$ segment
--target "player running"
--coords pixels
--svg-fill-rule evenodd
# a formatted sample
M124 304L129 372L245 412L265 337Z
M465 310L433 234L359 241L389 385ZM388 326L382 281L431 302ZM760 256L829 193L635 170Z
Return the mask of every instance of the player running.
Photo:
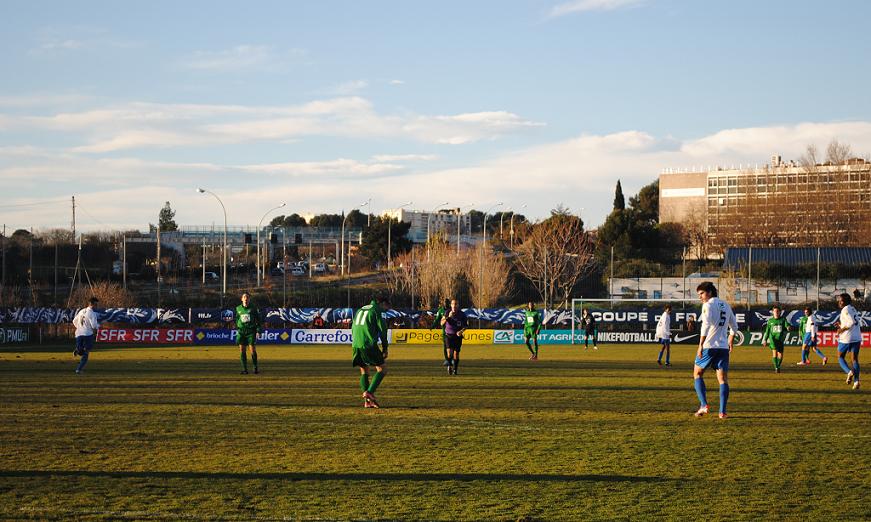
M671 304L666 304L664 310L664 311L657 324L656 333L656 337L662 346L658 356L658 365L662 365L663 352L666 356L666 366L670 366L670 339L671 335L670 331L671 317L670 317L672 309Z
M818 338L817 340L818 327L815 321L814 315L810 307L804 307L804 315L799 320L799 336L802 340L802 348L801 361L796 364L800 366L811 364L809 357L811 347L822 360L823 365L827 365L827 358L824 354L818 347Z
M250 348L254 374L259 374L258 361L256 349L256 342L257 334L261 332L261 317L258 309L250 306L250 295L246 292L241 295L241 304L236 307L235 312L235 320L237 340L237 344L240 349L240 357L242 368L241 374L248 375L247 349Z
M457 299L453 299L450 303L451 308L446 317L442 318L441 322L444 327L446 341L448 348L448 356L451 363L448 367L448 375L458 375L458 368L460 351L462 346L463 334L468 326L468 321L466 315L459 307Z
M90 297L88 306L79 310L71 322L75 327L75 339L76 347L73 355L81 357L80 361L75 371L76 375L84 372L84 368L88 361L90 351L93 347L99 323L93 308L100 301L95 297Z
M451 364L448 356L448 350L446 338L444 330L444 326L442 326L442 320L445 316L446 311L450 308L450 300L446 299L445 298L444 305L440 306L435 314L431 329L433 329L437 326L441 326L442 330L442 335L443 353L444 361L443 366L448 366Z
M587 349L590 337L592 337L594 350L597 350L597 324L596 320L586 307L582 312L582 316L581 321L584 333L584 342L585 340L584 348Z
M773 316L767 320L761 343L765 346L767 340L772 352L772 359L775 373L779 373L783 359L784 345L786 334L790 329L789 324L785 317L781 317L781 310L779 306L775 305L772 309Z
M531 354L530 360L538 360L538 353L539 349L538 336L542 326L542 320L540 312L535 310L534 303L530 301L527 306L527 308L524 312L524 335L526 345ZM534 351L532 343L534 341Z
M719 299L717 290L712 282L704 282L697 287L697 293L702 303L700 338L697 354L694 364L693 374L695 389L701 405L694 415L700 417L708 413L709 409L703 375L706 369L710 367L715 368L719 384L719 397L720 401L719 418L723 419L727 418L726 407L729 393L728 376L729 357L732 350L734 337L738 329L736 318L729 305Z
M358 310L355 315L352 326L352 365L360 368L360 385L365 408L380 408L378 401L374 394L387 372L386 361L388 354L387 326L382 315L382 305L386 311L389 307L389 301L386 296L380 296ZM369 367L373 367L377 370L370 384L369 372ZM381 349L377 348L380 340Z
M860 375L859 354L862 341L858 313L851 303L852 299L849 294L843 293L838 296L838 305L841 309L838 325L838 361L841 368L847 375L846 384L853 384L853 389L857 391L860 387L859 380ZM845 359L847 352L851 352L853 365L852 370L847 364Z

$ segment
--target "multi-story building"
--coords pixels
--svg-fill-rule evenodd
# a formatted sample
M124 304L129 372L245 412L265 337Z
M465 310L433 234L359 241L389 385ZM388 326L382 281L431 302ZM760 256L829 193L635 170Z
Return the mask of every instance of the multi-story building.
M660 200L660 222L677 222L703 230L712 246L791 246L862 245L871 243L871 161L855 158L836 164L799 165L795 162L783 162L779 156L773 156L770 165L732 168L715 167L682 171L664 171L659 178Z
M415 243L423 243L427 241L428 226L430 235L440 233L451 241L456 241L458 234L463 242L467 242L470 235L471 219L469 214L461 214L458 209L441 210L433 213L415 210L397 209L388 209L381 215L411 224L407 237Z

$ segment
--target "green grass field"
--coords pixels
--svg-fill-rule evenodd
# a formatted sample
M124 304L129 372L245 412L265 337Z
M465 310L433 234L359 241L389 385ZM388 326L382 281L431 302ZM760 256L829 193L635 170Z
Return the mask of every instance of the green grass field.
M716 520L862 520L871 518L871 394L850 390L836 364L795 368L798 349L788 349L784 374L773 374L767 349L739 348L732 356L730 419L691 417L697 405L691 377L693 346L675 347L671 369L655 365L656 347L609 345L594 352L572 347L543 347L538 363L528 361L525 347L464 347L460 376L448 377L441 366L439 347L392 347L389 374L378 393L384 409L361 409L356 370L350 367L349 347L260 347L261 375L239 376L238 354L233 347L95 349L85 376L75 376L71 346L0 351L0 519L267 520L626 520L667 519ZM715 375L708 375L709 400L715 406L718 395Z

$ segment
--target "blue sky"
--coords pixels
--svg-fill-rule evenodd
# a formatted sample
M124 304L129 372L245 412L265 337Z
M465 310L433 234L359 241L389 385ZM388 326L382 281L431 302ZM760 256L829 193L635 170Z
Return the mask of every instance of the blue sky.
M432 2L6 2L0 5L0 181L3 187L0 218L9 228L67 226L70 211L57 202L75 194L83 208L80 228L146 228L166 199L173 203L180 224L208 224L221 218L214 202L194 192L201 185L223 196L232 224L256 224L264 210L286 201L290 212L338 212L371 197L376 212L413 199L417 208L429 208L443 201L485 208L499 201L539 219L560 203L580 212L591 227L604 221L618 177L628 193L654 180L663 168L764 163L773 152L794 159L811 142L821 147L834 137L851 144L859 156L871 153L870 40L865 22L871 17L871 3L858 1L805 1L563 0Z

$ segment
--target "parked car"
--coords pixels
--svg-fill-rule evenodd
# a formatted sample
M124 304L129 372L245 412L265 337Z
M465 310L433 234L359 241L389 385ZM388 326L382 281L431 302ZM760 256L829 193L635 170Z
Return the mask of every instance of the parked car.
M295 266L291 268L291 275L294 276L304 276L306 272L301 266Z
M208 281L215 281L219 279L218 275L214 272L205 272L205 279Z
M325 264L323 263L317 263L313 268L313 272L317 274L322 274L326 273L327 269Z
M281 268L274 268L270 271L270 275L275 276L279 276L279 277L284 275L284 270Z

